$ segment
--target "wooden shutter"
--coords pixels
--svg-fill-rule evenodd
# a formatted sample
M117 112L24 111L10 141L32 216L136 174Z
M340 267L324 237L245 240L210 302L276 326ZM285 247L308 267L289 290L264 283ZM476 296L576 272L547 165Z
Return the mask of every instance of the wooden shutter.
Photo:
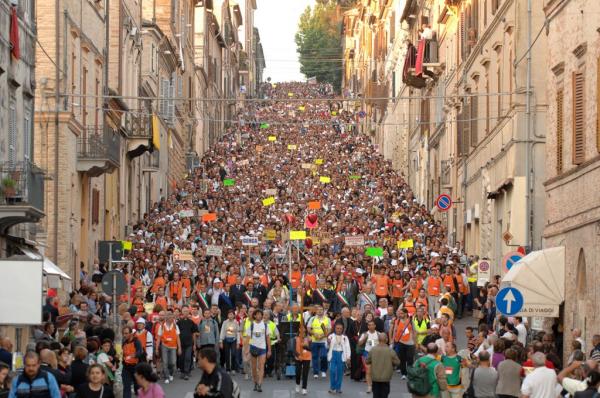
M572 119L573 153L572 151L573 164L579 165L585 160L585 123L584 98L585 80L583 72L579 71L580 72L573 72L572 84L573 86L573 112Z
M460 28L460 45L461 57L463 61L466 56L466 40L467 42L466 33L466 23L465 12L463 8L460 13L459 30Z
M563 122L564 118L563 111L564 98L564 94L562 89L557 91L556 102L556 137L557 141L556 150L556 168L557 176L563 172L563 166L564 162L563 157L564 150L563 146L564 138L564 127Z
M95 189L92 189L92 207L91 211L92 213L91 217L92 221L92 224L98 224L99 222L99 206L100 194L99 190Z
M8 159L11 166L15 164L17 160L17 140L18 132L17 121L16 98L11 95L9 105L9 123L8 127L9 131L8 138Z
M478 97L475 96L470 99L470 103L471 101L470 110L470 145L473 147L477 146L478 142L478 119L477 121L478 115Z

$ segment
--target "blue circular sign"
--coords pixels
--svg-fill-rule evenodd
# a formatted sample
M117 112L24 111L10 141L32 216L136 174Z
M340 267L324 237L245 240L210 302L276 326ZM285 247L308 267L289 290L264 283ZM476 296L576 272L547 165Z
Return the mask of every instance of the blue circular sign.
M450 209L452 205L452 200L449 195L445 194L441 194L436 200L436 205L440 211L446 211Z
M511 269L514 264L521 260L524 256L522 253L518 252L509 252L503 257L502 262L502 266L504 271L507 272Z
M506 316L512 316L520 312L523 306L524 302L523 296L521 292L517 289L512 287L506 287L499 291L496 297L496 306L499 312Z
M358 116L361 118L364 118L366 116L366 112L362 110L358 112Z

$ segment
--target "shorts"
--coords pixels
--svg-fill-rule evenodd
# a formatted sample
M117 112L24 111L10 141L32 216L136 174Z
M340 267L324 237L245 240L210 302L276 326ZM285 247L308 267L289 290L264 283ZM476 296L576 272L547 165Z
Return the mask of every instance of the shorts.
M251 345L250 346L250 352L252 356L257 357L261 356L266 355L267 351L266 349L261 348Z

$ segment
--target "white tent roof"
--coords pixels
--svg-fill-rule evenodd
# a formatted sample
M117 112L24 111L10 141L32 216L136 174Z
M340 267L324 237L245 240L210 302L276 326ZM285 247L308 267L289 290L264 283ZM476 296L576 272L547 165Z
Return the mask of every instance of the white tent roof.
M36 253L29 249L21 247L18 248L28 257L32 259L37 259L35 260L43 259L43 270L44 274L49 275L57 276L64 280L71 280L71 277L67 274L59 267L46 257L40 254Z
M513 265L509 271L502 279L502 285L513 287L518 289L522 293L525 304L530 305L537 304L546 305L550 304L557 305L561 304L564 300L565 268L565 248L561 246L531 252Z

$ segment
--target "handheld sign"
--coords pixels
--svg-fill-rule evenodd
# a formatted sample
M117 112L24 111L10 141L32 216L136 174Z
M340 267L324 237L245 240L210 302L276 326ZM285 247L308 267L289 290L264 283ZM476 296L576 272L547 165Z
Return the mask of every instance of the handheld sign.
M414 243L412 239L408 239L408 240L397 241L397 247L400 249L405 249L412 248L414 247Z
M290 235L290 240L302 240L306 239L306 231L303 230L299 231L290 231L289 237Z
M317 210L321 208L321 202L319 201L310 201L308 204L309 209L313 210Z
M277 136L269 136L268 139L268 141L273 142L275 142L277 138L275 137Z
M273 229L266 229L263 235L265 240L268 241L272 241L276 240L277 235L277 231Z
M510 287L506 287L499 291L496 297L496 305L499 312L506 316L512 316L518 313L522 309L524 302L523 295L518 289Z
M133 243L130 241L121 241L123 250L131 251L133 247Z
M261 123L260 125L260 129L266 129L270 127L268 123Z
M322 165L324 162L324 160L322 159L316 159L314 162L314 164L318 165Z
M207 213L202 215L202 220L203 222L207 222L216 221L216 213Z
M365 252L366 256L371 257L382 257L383 255L383 248L381 247L368 247Z
M273 197L269 197L262 200L263 206L269 206L274 204L275 202L275 198Z
M243 236L242 235L241 240L243 246L258 246L259 242L258 237L247 236Z
M287 150L295 150L297 149L297 145L293 144L288 144L287 148L289 149Z
M365 242L364 237L364 235L357 235L355 236L346 236L345 239L345 245L348 246L364 246Z
M320 182L323 183L329 183L331 182L331 178L326 176L321 176L320 178Z
M224 179L223 181L223 185L226 186L234 186L235 184L235 180L233 179Z
M449 210L452 206L452 200L449 195L445 194L440 194L437 199L435 203L437 208L441 211L445 211Z

